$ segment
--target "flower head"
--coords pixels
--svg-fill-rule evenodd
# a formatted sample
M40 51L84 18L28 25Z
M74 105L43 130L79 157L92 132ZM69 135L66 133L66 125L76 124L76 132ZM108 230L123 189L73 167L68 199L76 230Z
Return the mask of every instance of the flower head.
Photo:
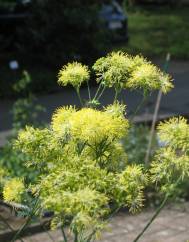
M131 59L128 55L123 52L113 52L105 57L98 59L94 65L93 64L93 68L99 78L96 80L101 80L104 84L105 86L110 87L116 86L120 88L123 88L124 84L126 81L128 77L128 69L131 64Z
M87 66L83 65L82 64L77 62L72 62L74 63L70 63L64 66L63 67L60 71L58 75L58 83L63 86L67 86L69 84L76 88L79 88L83 82L90 80L89 79L89 71Z
M130 209L130 211L135 212L140 209L143 204L143 199L144 201L143 194L143 190L148 181L148 177L143 168L141 165L133 165L131 166L127 166L127 167L119 176L119 180L118 185L119 183L120 200L122 200L118 202L125 203Z
M158 135L161 141L165 143L167 145L174 148L178 148L183 150L187 150L189 147L189 126L186 119L182 117L175 117L165 122L161 122L158 127Z
M173 87L171 81L170 77L166 74L162 73L157 67L150 63L145 63L138 66L132 71L130 76L126 85L128 88L135 89L140 88L146 91L151 91L160 89L165 93L167 92Z
M94 109L88 108L84 108L78 111L71 111L66 117L65 112L67 115L67 111L63 108L58 111L53 117L52 124L53 129L58 132L62 130L65 130L64 127L69 127L69 130L72 137L85 141L92 142L96 142L98 143L106 139L112 140L121 138L125 133L128 127L128 123L126 119L120 116L115 116L115 113L110 113L106 111L99 111Z
M128 55L123 52L113 52L105 57L98 59L93 66L93 68L96 73L98 77L97 81L108 87L113 87L119 91L119 90L128 88L133 89L142 89L145 91L150 91L157 90L161 89L163 93L167 93L173 87L170 76L160 71L158 68L141 56L138 55L133 57L133 56Z
M3 196L5 201L10 202L19 202L21 201L21 197L24 191L24 187L25 188L22 180L18 178L14 178L12 179L7 181L5 184L3 191Z
M117 117L121 117L124 118L126 113L125 108L126 110L126 105L122 104L121 104L118 102L114 102L114 104L109 105L104 109L106 113L108 113L113 116Z
M156 183L160 186L162 192L171 195L176 194L176 190L181 183L184 179L188 179L189 175L189 157L188 153L189 145L189 126L186 119L182 117L172 118L168 121L160 123L158 127L158 135L160 139L165 145L159 149L152 163L151 167L152 181Z

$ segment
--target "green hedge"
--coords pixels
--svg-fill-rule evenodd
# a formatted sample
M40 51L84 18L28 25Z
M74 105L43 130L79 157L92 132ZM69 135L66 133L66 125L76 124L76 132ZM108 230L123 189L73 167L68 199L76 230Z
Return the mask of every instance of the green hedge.
M49 64L55 65L58 63L62 63L71 59L87 61L94 60L104 49L107 43L106 35L100 26L98 15L99 10L103 1L91 0L90 1L84 0L72 0L74 1L66 0L62 1L58 0L45 0L41 1L37 0L33 0L31 6L31 14L26 22L25 27L19 30L19 50L27 55L29 53L35 58Z

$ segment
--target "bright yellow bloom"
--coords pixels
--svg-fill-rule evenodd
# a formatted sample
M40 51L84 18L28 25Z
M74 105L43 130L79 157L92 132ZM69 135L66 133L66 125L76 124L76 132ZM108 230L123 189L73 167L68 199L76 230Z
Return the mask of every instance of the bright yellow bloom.
M113 52L109 54L105 57L99 58L93 66L93 68L99 78L98 77L97 81L103 81L105 86L110 87L116 86L117 87L122 88L124 84L128 77L128 73L129 67L131 64L131 60L130 56L129 56L123 52L119 51L120 52Z
M22 180L18 178L14 178L6 182L3 190L3 196L5 201L10 202L19 202L21 201L21 197L23 193L25 188Z
M125 170L119 175L119 188L122 195L120 198L123 199L121 202L128 206L129 207L131 212L135 212L140 209L143 205L143 199L144 201L143 194L143 190L148 181L148 177L143 168L141 165L129 165L131 166L127 166Z
M104 108L105 112L109 113L111 115L116 117L120 117L124 118L126 114L126 105L122 104L121 104L118 102L113 103L115 104L109 105L108 106Z
M70 63L64 66L63 67L60 71L58 75L58 83L63 86L67 86L69 84L76 88L79 88L83 82L88 81L90 76L89 73L88 67L84 65L80 64L82 63L72 62L74 63Z
M72 114L76 112L76 109L74 107L70 106L65 106L67 107L62 107L57 109L53 115L52 120L52 127L55 132L61 134L67 134L65 133L69 131L69 125L68 121L72 116Z
M150 91L157 90L161 89L163 93L167 93L173 87L170 76L162 72L155 66L150 62L149 62L141 56L135 56L133 57L122 52L114 52L104 57L97 60L93 67L97 75L97 81L108 87L113 87L119 91L119 90L128 88L133 89L142 89L145 91Z
M126 85L128 88L135 89L139 88L143 89L147 91L151 91L160 89L165 93L169 91L173 86L171 82L170 78L168 75L164 74L155 66L150 63L145 63L135 68L131 74Z
M186 119L182 117L177 117L179 118L171 118L169 121L165 122L161 122L158 127L158 135L161 141L170 146L174 148L179 148L183 150L187 150L189 147L189 126Z
M78 111L74 111L71 109L68 110L64 108L58 110L54 117L53 115L52 123L52 127L54 131L59 132L65 135L65 128L66 126L68 131L68 128L72 137L78 139L85 141L98 143L106 140L107 139L111 140L116 139L123 137L126 133L128 126L128 121L124 117L116 116L112 113L97 110L89 108L84 108Z

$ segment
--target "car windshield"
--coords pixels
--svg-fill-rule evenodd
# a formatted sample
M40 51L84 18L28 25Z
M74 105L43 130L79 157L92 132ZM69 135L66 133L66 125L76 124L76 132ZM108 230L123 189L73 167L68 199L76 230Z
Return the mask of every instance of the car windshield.
M123 12L120 5L115 1L111 1L113 2L110 4L104 4L101 11L101 14L108 14L117 13L122 14Z

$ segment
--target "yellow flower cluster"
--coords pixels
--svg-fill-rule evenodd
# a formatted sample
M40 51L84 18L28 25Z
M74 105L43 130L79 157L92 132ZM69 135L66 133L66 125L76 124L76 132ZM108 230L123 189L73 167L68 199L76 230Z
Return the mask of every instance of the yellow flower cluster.
M129 73L129 68L131 65L131 60L128 55L122 52L114 52L112 53L107 55L107 57L103 57L97 60L93 66L93 70L96 72L98 78L97 81L101 81L105 83L103 84L108 87L119 86L119 88L123 88L125 87L125 83L128 77Z
M67 86L69 84L76 88L79 88L83 82L85 82L89 80L90 74L89 76L89 71L87 66L81 64L81 63L74 62L64 66L63 67L60 71L58 75L58 83L63 86Z
M183 117L179 117L177 118L175 117L166 122L162 122L158 127L158 134L161 141L165 143L174 148L185 149L189 148L189 125L187 124L187 120Z
M1 193L4 186L4 182L5 183L7 178L9 175L8 171L5 169L1 167L0 168L0 191Z
M133 166L128 166L120 175L119 177L120 181L119 180L120 189L121 193L125 193L125 197L124 195L120 196L130 209L131 212L135 212L139 210L143 205L143 199L144 201L143 192L145 186L148 182L148 177L146 173L144 171L142 166L138 165L131 165Z
M189 126L186 119L182 117L173 118L168 121L160 123L158 127L158 136L163 146L159 150L152 164L151 172L153 181L161 186L161 191L163 192L170 193L175 192L178 186L184 179L188 179L189 175L189 156L188 152L189 144Z
M60 134L64 135L68 130L72 137L78 139L92 143L99 143L106 139L112 140L121 138L126 134L128 126L128 121L124 117L120 116L115 116L114 112L109 112L108 109L105 111L101 111L89 108L84 108L77 111L71 107L69 108L63 108L58 109L52 119L52 127L54 131Z
M145 63L141 65L136 67L131 73L129 78L128 79L128 83L127 81L126 87L133 89L141 88L148 91L161 89L164 93L167 93L173 86L170 79L169 75L165 74L164 74L155 66L149 63Z
M19 202L21 201L21 197L25 190L25 188L22 180L18 178L14 178L12 179L7 181L5 184L3 192L3 197L6 202L10 202L14 201L15 202Z
M109 105L103 109L105 110L105 111L111 115L116 117L120 117L125 118L126 113L125 109L126 111L126 105L122 104L121 104L118 102L114 102L114 104Z
M122 52L114 52L104 57L99 59L93 66L93 68L96 73L98 78L97 81L101 81L105 86L110 87L114 87L119 90L127 88L134 89L138 88L147 91L151 91L155 90L160 89L165 93L167 93L173 87L170 76L162 72L155 66L150 62L145 60L143 57L139 56L132 57Z
M114 100L114 104L98 110L88 102L86 107L80 109L70 106L60 108L54 113L50 127L39 129L28 127L19 133L15 146L28 155L29 164L37 168L40 174L37 181L31 188L39 194L41 206L54 212L55 216L52 225L69 224L71 231L79 233L84 242L90 231L95 234L101 229L106 216L113 214L112 203L117 209L126 205L133 213L143 207L143 193L148 181L147 173L142 165L128 165L127 156L121 139L126 136L129 126L128 121L125 117L125 110L126 106ZM96 73L100 85L93 99L89 90L89 98L91 102L98 101L106 87L115 87L116 95L123 89L128 88L132 89L141 88L145 91L160 89L165 92L172 88L170 77L140 56L133 57L121 52L113 52L106 57L98 59L93 68ZM189 174L188 155L186 151L188 143L189 129L185 120L180 118L159 125L159 136L165 144L153 163L151 170L152 180L166 185L174 179L175 171L182 178ZM74 62L63 67L59 74L59 84L64 86L71 84L76 90L82 106L84 103L79 94L79 88L83 82L88 82L90 77L88 68L80 63ZM23 196L24 185L20 179L12 179L5 184L3 195L6 201L20 201Z

